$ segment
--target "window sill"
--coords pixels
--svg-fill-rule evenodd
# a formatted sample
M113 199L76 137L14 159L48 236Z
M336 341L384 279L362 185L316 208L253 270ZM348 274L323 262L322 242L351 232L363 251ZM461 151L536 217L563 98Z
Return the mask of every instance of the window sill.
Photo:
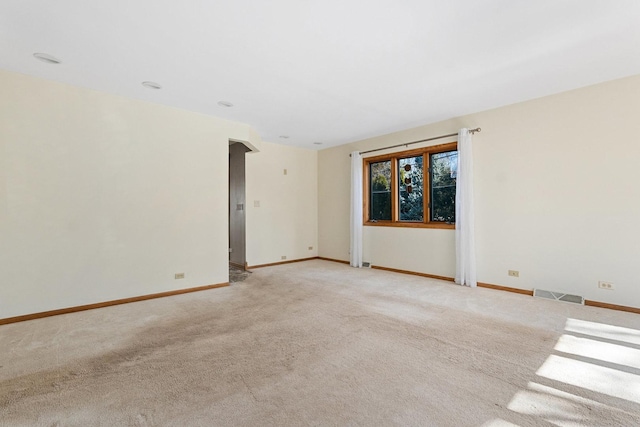
M407 222L399 222L381 221L376 222L364 222L363 225L366 226L391 227L414 228L444 229L455 229L455 224L441 223L429 223Z

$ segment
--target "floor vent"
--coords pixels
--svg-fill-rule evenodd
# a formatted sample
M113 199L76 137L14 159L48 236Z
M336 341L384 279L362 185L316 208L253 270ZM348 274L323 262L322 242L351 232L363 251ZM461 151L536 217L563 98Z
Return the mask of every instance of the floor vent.
M371 266L370 262L363 262L362 265L363 268L370 268Z
M534 289L534 293L533 296L535 297L548 299L560 301L572 303L584 305L584 299L582 296L576 295L567 294L559 292L555 292L537 289Z

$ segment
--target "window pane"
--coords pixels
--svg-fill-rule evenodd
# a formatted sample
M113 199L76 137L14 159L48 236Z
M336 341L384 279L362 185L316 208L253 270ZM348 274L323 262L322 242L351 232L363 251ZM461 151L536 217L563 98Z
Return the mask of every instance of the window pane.
M371 163L369 167L370 173L370 205L369 220L391 220L391 161L383 161L381 162Z
M455 222L455 207L456 185L458 151L450 151L431 155L431 216L430 220L435 221L453 223Z
M415 221L422 222L424 218L423 205L423 191L424 187L423 183L424 179L423 168L423 155L398 160L399 205L399 221Z

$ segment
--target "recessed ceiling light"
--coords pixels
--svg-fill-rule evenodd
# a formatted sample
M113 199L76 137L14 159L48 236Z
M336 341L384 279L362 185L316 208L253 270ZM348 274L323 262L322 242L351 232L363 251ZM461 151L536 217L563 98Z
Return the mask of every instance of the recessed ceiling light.
M280 136L279 137L279 138L283 139L287 139L290 137L287 135L282 135Z
M220 106L229 108L234 106L233 105L231 102L225 101L219 101L217 104Z
M157 90L162 88L163 87L159 84L155 82L149 81L145 81L141 83L144 87Z
M321 145L324 143L320 142L313 142L314 145Z
M57 64L61 63L61 61L51 55L44 53L34 53L33 56L37 59L43 62L50 64Z

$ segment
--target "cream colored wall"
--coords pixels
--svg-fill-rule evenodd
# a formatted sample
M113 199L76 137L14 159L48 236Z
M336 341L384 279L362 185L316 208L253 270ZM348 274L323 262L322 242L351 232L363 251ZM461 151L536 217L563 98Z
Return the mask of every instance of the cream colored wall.
M193 113L12 73L0 71L0 247L0 318L147 294L224 282L228 281L228 214L227 210L228 178L228 138L244 139L253 132L247 126ZM173 274L185 272L185 280L175 280Z
M263 141L259 152L246 153L246 174L247 208L246 212L247 224L247 262L249 266L278 262L285 256L287 261L317 256L318 239L317 228L318 209L317 174L317 151L286 146ZM259 202L259 207L255 207L255 202Z
M637 184L640 147L634 121L640 111L640 77L633 77L316 152L262 142L250 127L198 114L0 71L0 318L127 297L227 281L228 218L227 213L228 139L245 140L261 151L247 154L247 262L252 265L317 256L348 260L349 238L349 151L363 150L455 131L461 126L484 128L474 139L477 221L478 280L526 289L539 288L578 293L593 300L640 307L640 289L636 285L632 267L640 255L639 239L640 188ZM452 277L454 268L453 231L364 227L364 259L378 265ZM614 291L597 290L598 279L615 283ZM521 278L508 278L507 269L519 269ZM184 280L173 280L175 272L185 272Z
M348 260L349 176L349 152L379 147L454 132L461 127L482 127L482 131L474 137L477 260L479 281L525 289L537 288L575 293L596 301L640 307L640 289L634 267L640 258L640 139L637 129L637 118L640 114L640 75L454 119L435 124L321 151L319 155L319 214L320 256ZM364 227L364 259L377 265L448 276L454 276L454 232L445 230ZM597 289L598 280L613 282L614 291ZM519 270L520 278L507 277L508 269Z

